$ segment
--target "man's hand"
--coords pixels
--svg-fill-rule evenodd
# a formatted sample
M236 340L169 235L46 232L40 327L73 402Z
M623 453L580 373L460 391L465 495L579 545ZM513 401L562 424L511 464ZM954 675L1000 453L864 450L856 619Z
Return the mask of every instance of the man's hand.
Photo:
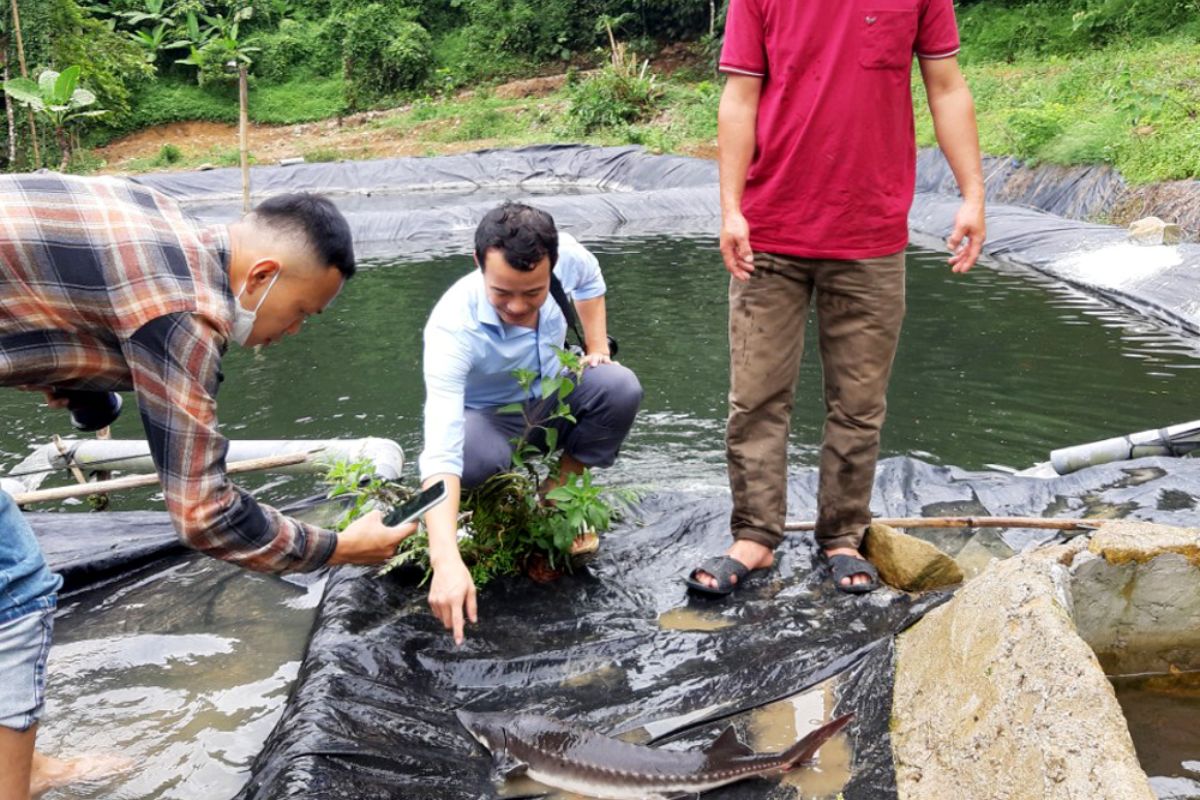
M966 201L962 204L956 215L954 229L946 242L952 254L948 261L952 268L952 273L966 273L973 267L979 256L986 237L986 229L983 203Z
M613 361L609 353L605 352L593 352L585 355L582 359L582 363L585 368L598 366L602 364L607 364L618 363Z
M747 281L754 270L753 255L749 240L749 226L744 216L740 213L729 213L724 216L720 237L720 250L727 270L736 280Z
M397 547L403 540L416 531L418 526L415 522L396 527L388 527L383 524L381 511L375 510L360 518L338 534L335 550L328 563L332 565L345 564L371 565L384 563L394 555Z
M442 623L446 629L452 630L455 644L460 645L464 640L464 607L466 619L473 623L477 622L476 588L469 570L460 558L452 558L434 566L434 571L429 594L429 604L433 613Z
M18 387L21 391L38 392L42 392L46 399L47 404L50 408L57 409L63 409L67 407L69 402L67 398L57 396L54 388L49 386L31 385L26 385Z

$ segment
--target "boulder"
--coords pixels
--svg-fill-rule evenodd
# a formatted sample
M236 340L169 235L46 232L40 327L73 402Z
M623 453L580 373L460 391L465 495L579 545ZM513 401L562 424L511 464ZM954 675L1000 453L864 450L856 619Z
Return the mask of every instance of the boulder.
M931 544L878 523L873 523L868 530L864 543L864 554L877 568L883 581L896 588L911 592L919 592L959 584L965 578L956 561Z
M987 798L991 800L1066 800L1089 797L1110 800L1152 800L1155 796L1139 763L1121 708L1093 650L1077 635L1072 619L1070 560L1082 551L1082 545L1062 546L997 562L957 592L957 596L898 637L891 734L900 800L927 800L931 798Z
M1160 218L1151 216L1137 220L1130 224L1128 231L1129 239L1136 244L1147 246L1168 245L1175 245L1181 243L1181 230L1177 224L1166 222Z

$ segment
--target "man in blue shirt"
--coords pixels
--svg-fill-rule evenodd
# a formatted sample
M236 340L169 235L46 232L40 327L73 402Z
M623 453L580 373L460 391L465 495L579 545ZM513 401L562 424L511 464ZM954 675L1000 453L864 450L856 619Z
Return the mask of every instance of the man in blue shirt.
M550 214L526 205L509 203L487 213L475 232L475 258L478 269L455 283L436 305L425 328L424 373L426 393L423 451L419 459L423 486L445 480L448 497L425 515L433 575L429 598L432 611L461 644L465 620L477 621L475 586L457 548L457 522L461 489L472 488L511 466L513 437L520 436L526 424L522 414L497 414L499 407L522 401L528 415L544 414L539 379L526 395L512 373L520 368L548 378L560 374L557 351L564 346L568 323L557 303L549 302L552 271L574 303L585 334L585 374L567 400L575 423L558 422L562 477L593 467L610 467L631 427L642 398L642 388L633 372L611 360L606 327L605 284L597 259L571 236L558 233Z

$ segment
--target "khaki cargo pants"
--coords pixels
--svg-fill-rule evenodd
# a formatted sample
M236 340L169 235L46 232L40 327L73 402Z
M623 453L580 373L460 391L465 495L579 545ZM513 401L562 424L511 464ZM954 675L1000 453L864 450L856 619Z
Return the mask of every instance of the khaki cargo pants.
M734 536L775 548L781 543L786 512L787 441L810 301L815 298L826 411L820 461L816 538L822 547L859 546L870 520L869 507L886 405L886 392L905 309L905 253L862 260L816 260L761 252L754 255L754 270L748 282L731 279L729 293L731 382L726 443L733 508L731 526Z

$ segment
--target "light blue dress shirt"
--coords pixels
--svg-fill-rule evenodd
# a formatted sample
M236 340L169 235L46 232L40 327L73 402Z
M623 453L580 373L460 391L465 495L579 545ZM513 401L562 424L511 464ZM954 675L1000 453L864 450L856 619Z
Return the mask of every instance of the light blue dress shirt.
M422 481L435 474L463 475L464 409L492 408L531 398L523 393L512 372L521 368L546 377L560 372L556 348L562 347L567 329L566 319L551 296L540 307L536 329L504 324L487 298L482 272L476 268L446 291L433 310L424 331L424 377L427 395L424 412L424 449L419 460ZM576 302L605 295L606 287L597 259L572 236L559 232L559 258L554 270L566 294Z

